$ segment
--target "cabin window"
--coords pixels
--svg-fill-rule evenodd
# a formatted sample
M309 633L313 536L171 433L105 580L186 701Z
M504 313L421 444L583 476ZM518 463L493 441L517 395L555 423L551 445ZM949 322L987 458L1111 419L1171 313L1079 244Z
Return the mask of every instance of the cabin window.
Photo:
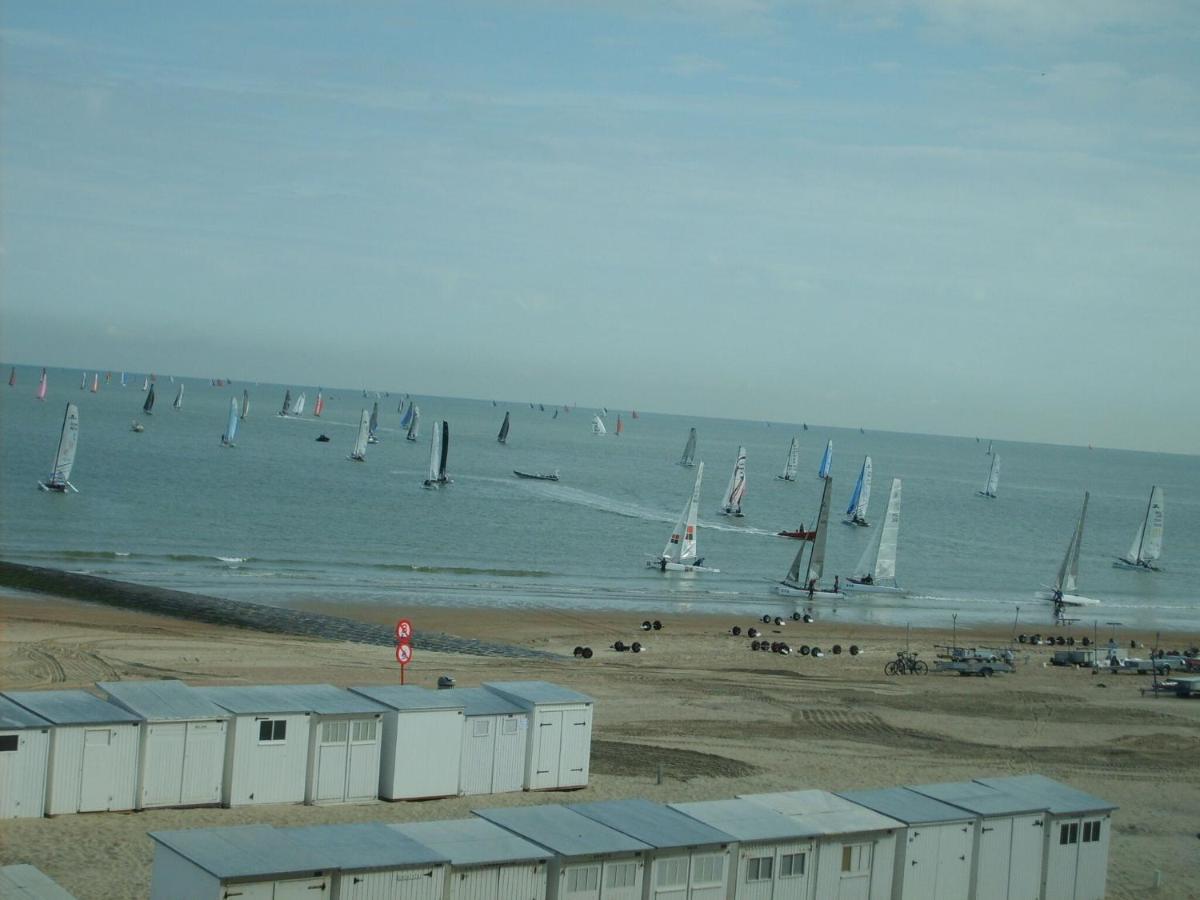
M1100 840L1101 820L1094 820L1083 823L1083 842L1095 842Z
M566 893L594 892L599 888L600 865L571 867L566 874Z
M501 721L501 733L507 735L512 735L518 733L518 720L515 718L509 718Z
M1069 845L1078 843L1078 822L1060 825L1060 845Z
M357 720L353 722L352 735L351 740L354 742L370 743L376 741L377 731L377 721L373 719L369 720Z
M871 861L870 844L843 845L843 849L841 870L842 874L859 874L869 870Z
M19 739L17 735L4 735L0 737L0 752L13 752L18 749Z
M334 743L341 744L346 742L349 732L349 723L343 720L341 721L327 721L322 723L321 742L327 744Z
M287 724L286 720L269 720L260 721L259 743L281 743L286 741L286 732Z
M804 876L806 868L806 853L802 853L783 854L780 859L780 873L781 877L785 877Z
M656 866L656 888L662 888L680 887L686 889L688 877L688 857L676 857L659 860Z
M482 737L487 737L490 733L490 721L487 719L482 719L476 718L472 724L472 736L477 738Z
M750 858L747 861L746 878L747 882L768 881L772 879L774 858L772 856Z
M693 886L697 886L721 884L724 879L724 854L708 854L693 857Z
M628 862L608 863L605 867L605 888L627 888L636 886L637 880L637 864L634 860Z

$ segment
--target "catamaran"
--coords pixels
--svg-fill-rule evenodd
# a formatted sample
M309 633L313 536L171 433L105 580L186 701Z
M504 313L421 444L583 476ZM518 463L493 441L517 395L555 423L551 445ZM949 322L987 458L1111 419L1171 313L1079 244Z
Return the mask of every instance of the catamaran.
M599 415L594 415L593 417L591 431L593 435L604 435L608 433Z
M281 417L286 417L290 415L290 411L292 407L292 399L290 389L285 389L285 397L280 411L277 415Z
M90 391L92 393L98 393L99 389L99 376L98 372L94 374L93 379Z
M409 441L416 441L419 436L420 408L414 403L410 405L408 412L410 416L406 438Z
M42 369L36 394L36 399L44 401L47 391L47 372L45 368Z
M735 517L743 517L741 504L746 492L746 450L744 446L740 446L728 487L724 495L720 514Z
M620 436L623 433L624 427L622 418L620 414L618 414L614 432L616 436Z
M63 493L70 491L79 492L69 480L75 457L78 442L79 420L78 407L74 404L68 402L60 435L60 440L56 454L52 471L45 481L39 482L39 488L44 491Z
M154 405L156 397L154 384L150 384L148 393L143 406L143 412L147 415L152 415L152 409Z
M184 384L180 382L177 393L172 405L175 410L180 410L182 406L184 390Z
M301 392L297 398L290 411L289 415L295 417L301 416L305 407L306 399L306 393Z
M369 441L369 412L364 408L361 414L360 423L354 446L350 454L349 459L360 462L365 461L366 448Z
M1053 601L1058 608L1063 605L1076 606L1092 606L1099 605L1100 601L1076 594L1080 554L1089 495L1085 492L1083 504L1076 526L1053 585L1037 594L1037 598Z
M977 491L977 495L995 499L997 496L998 485L1000 470L1000 458L999 454L993 455L986 484L984 490Z
M686 467L693 467L695 454L697 437L696 430L693 426L689 431L689 435L680 459L678 465Z
M367 443L374 444L380 443L377 436L378 422L378 401L375 401L373 405L369 420L368 428Z
M868 454L864 459L851 499L846 511L845 524L864 526L869 526L866 516L870 496L872 479L872 461Z
M452 482L447 476L447 466L449 443L449 436L448 423L443 420L434 423L431 433L431 449L427 476L423 483L424 488L433 489Z
M244 388L240 414L240 418L243 420L247 418L249 409L249 401L248 390Z
M314 405L313 414L314 417L320 417L323 412L325 403L324 402L322 390L319 388Z
M123 388L127 386L128 381L126 372L122 371L121 374L120 384Z
M718 573L719 569L703 566L703 558L697 557L697 522L703 467L702 461L698 466L692 493L673 529L667 543L659 557L647 561L646 566L662 571L703 572Z
M892 593L899 594L907 592L896 584L896 569L901 501L901 479L893 478L888 502L882 525L878 529L874 540L866 547L855 568L854 573L842 586L845 591Z
M833 443L831 439L829 439L819 465L818 473L818 477L823 478L829 478L831 474Z
M1154 563L1161 557L1164 527L1164 496L1162 487L1153 486L1143 520L1136 533L1129 552L1125 557L1118 558L1114 563L1114 567L1158 571Z
M782 473L776 476L778 479L786 481L795 481L798 469L799 455L799 445L797 436L793 436Z
M786 596L804 595L812 599L842 599L845 595L839 590L822 589L821 585L826 545L833 478L828 477L825 482L813 537L801 544L784 579L775 586L776 593ZM806 548L808 553L806 566L804 558Z
M226 429L221 438L221 444L225 447L234 447L239 423L239 410L236 398L231 398L230 407L228 416Z
M504 418L497 437L497 441L502 444L506 444L510 426L510 413L506 411Z

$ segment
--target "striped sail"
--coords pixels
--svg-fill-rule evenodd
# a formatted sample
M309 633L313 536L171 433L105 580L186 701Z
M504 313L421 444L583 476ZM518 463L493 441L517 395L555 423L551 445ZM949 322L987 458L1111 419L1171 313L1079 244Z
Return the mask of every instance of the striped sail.
M741 504L746 492L746 450L744 446L740 446L728 487L725 493L721 512L727 515L742 516Z

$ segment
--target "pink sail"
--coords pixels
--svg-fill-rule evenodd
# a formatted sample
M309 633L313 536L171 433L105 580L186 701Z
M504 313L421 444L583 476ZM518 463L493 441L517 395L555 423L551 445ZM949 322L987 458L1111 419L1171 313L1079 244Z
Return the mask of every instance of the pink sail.
M43 367L36 395L37 400L45 400L47 389L47 376L46 369Z

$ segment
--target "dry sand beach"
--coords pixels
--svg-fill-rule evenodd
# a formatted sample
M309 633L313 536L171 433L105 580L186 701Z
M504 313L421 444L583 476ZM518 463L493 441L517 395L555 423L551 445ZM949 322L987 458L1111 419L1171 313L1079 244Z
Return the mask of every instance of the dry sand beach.
M724 798L738 793L815 787L833 790L1039 772L1120 804L1114 819L1108 884L1111 898L1200 897L1200 703L1140 695L1147 678L1049 667L1049 648L1019 646L1017 674L989 679L936 675L887 679L882 667L905 643L905 632L864 626L789 622L779 629L745 618L463 609L348 607L341 604L323 612L386 623L408 614L418 632L435 631L561 653L562 659L509 659L417 651L407 682L431 687L446 673L464 687L501 679L546 679L586 692L596 699L591 786L573 794L527 794L329 807L290 806L78 815L1 823L0 859L37 865L82 899L146 897L153 849L146 831L259 822L282 825L455 818L486 806L564 802L636 796L662 801ZM339 685L397 681L399 673L388 648L259 633L7 590L1 597L0 684L11 689L86 687L99 680L175 677L197 684L325 681ZM824 659L750 652L748 639L727 634L733 624L763 628L770 639L819 645L828 652ZM958 633L959 644L989 646L1007 644L1010 628ZM912 632L912 647L932 662L935 644L949 643L949 631ZM615 653L610 646L616 640L643 642L644 654ZM828 653L834 643L863 647L859 656ZM663 620L662 631L642 633L643 618ZM590 661L571 657L576 644L594 648ZM1177 635L1166 645L1193 645L1196 635ZM1163 887L1150 890L1157 869ZM1125 634L1144 643L1153 636Z

